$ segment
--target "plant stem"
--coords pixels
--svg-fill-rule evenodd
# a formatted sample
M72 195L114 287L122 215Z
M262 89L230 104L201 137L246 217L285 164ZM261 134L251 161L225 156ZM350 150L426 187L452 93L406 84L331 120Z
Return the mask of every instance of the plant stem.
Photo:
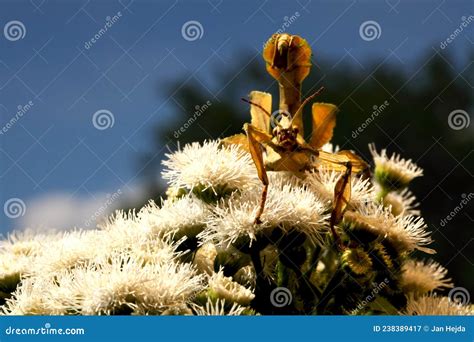
M383 202L383 201L386 196L386 195L391 191L384 188L382 186L379 191L376 195L376 202L384 203Z

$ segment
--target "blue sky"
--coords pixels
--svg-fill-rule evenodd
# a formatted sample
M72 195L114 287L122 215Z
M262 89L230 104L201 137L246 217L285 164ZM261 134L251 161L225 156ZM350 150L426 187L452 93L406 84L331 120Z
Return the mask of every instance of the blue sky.
M456 30L473 9L472 1L360 1L158 1L53 1L49 0L13 1L1 0L0 8L0 129L14 117L18 107L33 102L29 110L0 136L0 202L2 206L12 198L19 198L24 204L24 216L9 215L0 210L0 233L22 225L48 224L36 216L27 216L35 212L45 212L52 195L56 202L69 203L72 216L76 210L83 215L118 191L133 195L139 187L137 153L150 151L153 127L173 118L173 98L168 97L164 90L169 82L192 73L202 86L215 93L214 70L221 70L240 62L244 51L257 54L266 38L295 16L287 31L301 35L312 43L315 59L322 56L360 65L369 65L372 61L387 58L389 63L401 63L407 72L413 71L415 65L429 49L440 49L440 44ZM458 66L465 63L474 40L472 27L468 27L445 49L454 56ZM366 21L375 21L378 25L378 39L362 40L359 28ZM93 125L93 114L101 110L113 117L113 126L100 130ZM182 26L189 21L198 21L199 39L183 38ZM7 30L12 21L20 22L20 39ZM102 34L98 33L115 14L119 18ZM87 49L84 44L98 34L100 38ZM83 222L70 219L71 224ZM78 208L89 202L87 208Z

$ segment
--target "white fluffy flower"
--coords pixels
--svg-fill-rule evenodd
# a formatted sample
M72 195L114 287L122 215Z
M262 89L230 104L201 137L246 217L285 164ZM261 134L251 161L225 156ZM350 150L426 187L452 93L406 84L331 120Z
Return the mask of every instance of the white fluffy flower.
M174 261L172 260L176 258L176 256L180 256L183 252L177 252L177 248L182 240L178 240L177 242L172 241L172 237L168 237L161 239L154 239L144 240L131 244L128 250L132 257L137 259L137 261L141 261L144 265L147 264L161 264Z
M405 314L410 315L425 315L430 316L443 315L441 316L450 315L473 315L474 313L472 307L468 306L463 306L450 301L448 297L440 297L433 295L429 296L423 296L415 299L412 296L409 300L407 305Z
M102 230L102 234L98 237L101 245L102 255L106 255L116 252L127 251L145 263L166 262L174 258L176 250L177 244L172 241L172 237L165 234L153 234L153 229L147 221L147 211L144 211L137 217L133 211L127 214L118 210L115 214L105 225L101 226Z
M431 260L427 262L412 260L408 260L402 267L402 273L400 281L400 285L405 293L424 294L436 289L453 287L453 285L450 278L446 278L448 271L441 265Z
M210 190L215 194L224 194L239 189L244 189L258 182L255 166L252 161L251 156L236 145L220 146L219 141L210 141L202 144L196 143L185 145L183 149L171 154L165 154L169 159L162 161L166 168L162 174L164 179L168 180L171 187L178 188L183 188L189 191L199 192Z
M395 216L391 213L390 209L373 203L369 203L364 206L359 207L357 211L352 211L346 212L343 222L353 232L362 231L371 235L375 238L382 237L388 241L395 249L401 252L405 251L410 252L416 249L429 253L435 253L431 249L424 247L432 242L426 225L422 217L410 216Z
M193 264L197 270L201 273L210 275L214 272L214 268L215 260L218 254L216 247L213 243L209 242L204 244L196 250L193 261Z
M168 234L172 234L179 238L185 236L189 238L195 237L204 229L206 220L210 213L209 206L202 201L192 196L185 196L175 200L167 200L162 203L161 209L152 201L147 205L141 209L138 215L142 227L147 227L153 235L163 236Z
M134 211L125 212L121 210L117 210L114 214L109 217L108 220L98 226L103 231L110 237L110 249L120 248L129 245L131 241L136 241L148 236L150 232L150 228L142 223Z
M12 298L6 299L6 304L2 307L0 307L0 314L7 315L56 315L64 313L62 312L56 312L54 309L47 306L44 301L45 292L41 290L48 290L48 287L44 286L44 280L39 280L28 278L23 280L21 284L12 295Z
M407 160L402 158L396 153L389 157L388 157L386 149L382 149L381 153L378 153L374 144L370 144L369 147L375 162L375 179L385 191L401 190L407 186L412 179L423 175L423 170L409 159Z
M34 257L31 257L23 255L18 255L6 253L2 253L0 256L0 292L9 292L14 291L17 285L20 281L23 275L27 272L29 267L34 261Z
M410 216L397 216L396 219L397 224L395 229L389 233L392 235L392 242L399 245L402 250L410 251L416 249L429 254L435 254L434 250L423 246L430 245L433 241L430 236L432 234L427 229L427 225L422 217L409 215Z
M63 237L49 243L49 246L45 247L43 253L35 259L35 265L29 271L29 275L44 276L48 274L55 274L67 269L73 268L86 263L100 255L105 254L105 246L99 242L104 241L102 232L95 230L87 230L85 231L74 231L64 233Z
M45 314L81 314L85 315L136 314L158 314L172 307L186 305L202 287L202 276L197 276L191 265L172 262L149 264L144 265L140 260L126 254L117 254L107 258L73 268L56 274L54 279L47 280L40 278L22 285L9 304L9 315L17 312Z
M177 244L173 242L170 236L161 236L150 234L150 228L141 222L134 213L125 214L119 211L103 225L101 230L74 231L64 233L61 237L50 241L43 249L43 253L35 258L35 262L28 271L28 275L44 277L83 265L91 263L98 259L106 258L111 255L125 251L145 263L167 262L175 257Z
M46 234L36 234L30 230L23 232L15 232L9 235L7 240L0 241L0 288L7 290L14 290L17 284L23 276L31 272L31 269L35 267L37 258L41 255L54 243L62 236L53 232Z
M56 240L62 236L58 233L52 232L48 234L38 234L33 231L28 230L23 232L14 232L8 235L8 239L6 240L0 241L0 249L1 253L16 255L30 256L34 256L42 253L44 246L49 242Z
M242 315L246 308L241 306L236 303L232 303L231 305L226 303L225 299L220 299L216 300L208 299L205 306L201 306L194 304L192 306L196 315L203 316L235 316Z
M307 172L306 174L305 183L309 185L315 192L328 202L332 202L334 198L334 190L337 182L343 174L339 172L322 168L316 172ZM351 176L351 197L349 204L353 207L359 206L373 200L375 195L373 186L372 185L370 179L366 179L356 176Z
M400 191L394 191L387 193L383 199L383 204L386 206L391 206L391 211L395 216L400 215L420 215L420 211L417 209L420 204L416 202L416 198L408 188L406 188Z
M286 179L277 173L269 173L270 184L264 211L261 217L262 224L254 224L261 197L261 187L255 187L241 194L234 194L227 200L216 206L214 210L214 215L209 218L208 226L200 236L206 241L214 241L224 246L234 243L239 239L249 239L250 244L255 240L259 234L265 234L277 227L286 232L294 229L307 235L312 241L321 243L323 234L327 232L325 206L315 193L303 187L288 183Z
M218 272L213 274L209 279L209 287L213 294L214 295L219 298L224 299L229 302L233 302L245 306L249 305L251 301L256 297L251 290L243 286L236 282L230 277L225 277L222 270Z

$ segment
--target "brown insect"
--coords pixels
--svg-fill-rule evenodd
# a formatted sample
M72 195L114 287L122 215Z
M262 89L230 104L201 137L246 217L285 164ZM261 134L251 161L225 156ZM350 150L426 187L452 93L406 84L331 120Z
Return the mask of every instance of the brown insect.
M340 151L334 154L323 151L319 148L331 140L336 122L336 114L338 110L335 105L326 103L312 103L312 135L308 142L304 138L304 130L302 116L304 106L320 93L322 88L302 102L301 89L302 82L310 72L311 64L311 49L307 41L297 35L281 34L274 34L267 42L263 51L263 57L266 63L267 72L279 82L279 104L278 117L272 115L271 106L272 98L270 94L257 91L251 91L249 100L243 100L250 103L251 122L244 125L246 135L240 134L226 138L223 143L239 144L249 151L256 166L259 178L263 184L260 204L255 219L255 224L259 224L265 205L269 182L266 171L290 171L303 178L304 172L322 167L342 172L335 186L333 207L330 219L330 227L335 240L339 244L339 238L335 230L334 226L339 223L351 196L351 175L365 170L369 165L351 151Z

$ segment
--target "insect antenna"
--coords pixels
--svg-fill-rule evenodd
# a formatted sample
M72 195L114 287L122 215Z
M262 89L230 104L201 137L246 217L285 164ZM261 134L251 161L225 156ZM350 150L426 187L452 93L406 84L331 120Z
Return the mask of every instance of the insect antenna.
M312 100L314 98L319 95L324 90L324 86L321 86L318 90L309 96L304 99L304 100L301 104L293 117L292 122L294 121L296 117L300 116L306 104Z
M247 103L255 106L262 110L264 113L270 117L272 117L272 115L262 106L261 105L251 101L245 98L241 98L241 100Z

